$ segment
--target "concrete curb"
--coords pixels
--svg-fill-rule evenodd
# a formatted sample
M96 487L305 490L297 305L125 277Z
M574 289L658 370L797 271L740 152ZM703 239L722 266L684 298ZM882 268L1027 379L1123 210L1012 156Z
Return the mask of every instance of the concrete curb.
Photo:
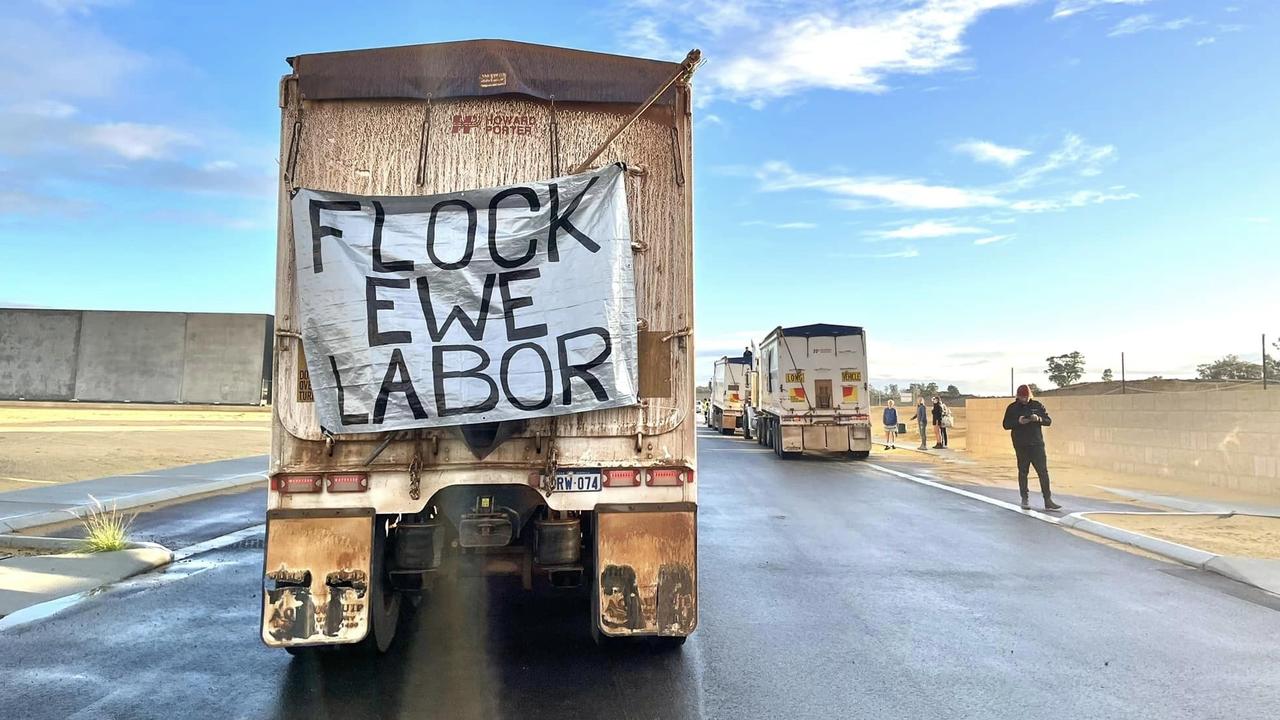
M16 534L2 534L0 538L0 548L15 548L32 550L47 551L51 554L82 552L84 545L84 539L33 536ZM159 544L147 542L128 542L123 549L155 549L168 550Z
M150 505L247 486L266 481L266 472L259 472L216 480L204 483L159 489L111 499L104 506L122 511L131 510ZM0 534L15 533L26 529L62 523L83 517L88 514L93 506L87 503L71 508L65 508L29 514L0 521Z
M152 543L133 543L128 549L102 553L65 553L27 557L11 558L0 565L0 628L24 622L21 616L24 610L90 591L171 564L175 554L165 547Z
M1280 562L1224 556L1112 526L1084 517L1091 514L1131 514L1154 515L1200 515L1226 517L1232 515L1254 515L1250 513L1205 513L1183 512L1170 513L1156 512L1149 513L1104 511L1081 511L1057 517L1033 510L1024 510L1014 504L867 462L865 466L893 476L969 498L1055 525L1066 527L1138 548L1200 570L1211 572L1265 591L1280 595Z
M1207 569L1207 564L1219 555L1188 546L1156 538L1132 531L1122 529L1086 518L1091 512L1071 513L1059 522L1065 526L1138 548L1201 570Z

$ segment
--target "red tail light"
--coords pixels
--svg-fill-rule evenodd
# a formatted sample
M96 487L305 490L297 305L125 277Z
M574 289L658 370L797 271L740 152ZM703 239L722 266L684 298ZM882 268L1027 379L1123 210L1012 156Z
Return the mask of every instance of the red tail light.
M299 493L315 493L320 492L322 485L322 476L317 474L297 475L290 475L280 474L273 477L273 487L277 492L290 494Z
M368 490L369 484L368 475L363 473L341 473L329 475L327 488L328 492L338 493L339 492L364 492Z
M693 471L685 468L657 468L649 470L647 474L648 478L647 484L650 486L679 486L684 484L693 482Z
M603 485L607 487L631 487L640 485L640 472L635 469L624 469L610 468L604 470L604 478Z

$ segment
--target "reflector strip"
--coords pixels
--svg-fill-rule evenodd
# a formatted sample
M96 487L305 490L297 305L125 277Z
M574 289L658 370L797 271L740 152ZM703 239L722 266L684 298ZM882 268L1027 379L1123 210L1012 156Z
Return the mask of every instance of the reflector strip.
M650 486L678 486L693 481L693 472L683 468L658 468L656 469L650 469L647 474L647 484Z
M322 485L322 477L318 475L278 475L273 478L273 486L277 492L286 493L311 493L320 492Z
M362 492L367 491L369 484L367 474L359 473L329 474L327 490L330 492Z
M607 487L629 487L641 485L639 471L635 469L605 469L603 485Z

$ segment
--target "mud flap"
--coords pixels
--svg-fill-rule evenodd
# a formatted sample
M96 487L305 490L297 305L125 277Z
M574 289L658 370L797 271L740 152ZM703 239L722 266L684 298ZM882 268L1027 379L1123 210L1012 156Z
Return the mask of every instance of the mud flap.
M696 503L668 503L663 504L601 505L596 508L595 570L597 574L593 606L600 632L609 636L688 636L697 625Z
M369 609L368 602L375 515L373 509L336 509L332 510L270 510L267 514L261 637L269 647L356 643L364 638L369 628Z

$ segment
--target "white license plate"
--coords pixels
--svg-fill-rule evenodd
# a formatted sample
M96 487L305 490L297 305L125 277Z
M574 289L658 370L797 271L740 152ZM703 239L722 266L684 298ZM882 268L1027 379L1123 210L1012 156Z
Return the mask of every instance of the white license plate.
M556 472L554 488L554 492L596 492L601 490L602 484L602 473L597 470L572 470Z

